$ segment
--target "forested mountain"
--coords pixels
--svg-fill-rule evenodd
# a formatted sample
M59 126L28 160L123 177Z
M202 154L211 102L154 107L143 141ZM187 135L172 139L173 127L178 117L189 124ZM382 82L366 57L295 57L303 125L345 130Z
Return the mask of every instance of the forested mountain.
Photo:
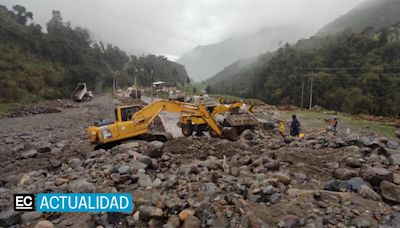
M52 98L69 96L78 82L86 82L90 88L100 89L112 86L112 75L118 72L121 77L126 79L125 83L131 83L132 67L144 70L138 76L140 81L149 86L151 80L150 69L154 68L154 78L160 80L176 83L183 83L189 80L183 65L168 61L165 57L152 55L139 57L133 56L128 57L125 52L110 44L105 45L101 42L93 41L88 30L81 27L74 27L68 22L64 22L59 11L53 11L53 16L47 24L47 33L43 32L40 25L33 23L33 14L20 5L16 5L10 10L0 4L0 102L9 102L33 100L39 98Z
M320 45L314 48L304 48L302 41L293 46L287 45L276 52L270 60L257 62L247 67L240 73L242 81L238 82L232 79L232 75L227 77L227 80L209 84L213 93L225 93L260 99L271 104L290 104L300 106L301 98L302 82L305 86L305 97L309 96L311 80L313 80L313 93L314 103L329 109L339 110L351 113L364 113L400 116L400 23L376 33L355 33L345 32L332 36L317 38ZM247 81L245 86L239 84L243 81L244 77L253 79Z
M332 22L323 27L318 33L319 36L327 35L332 34L339 33L347 29L353 32L362 32L362 30L367 29L376 32L384 28L390 27L392 25L400 21L400 0L367 0L346 14L338 18Z
M281 26L283 27L266 28L244 35L236 35L218 43L204 46L199 46L182 56L182 57L176 61L184 65L185 65L190 77L197 81L204 80L214 75L225 67L240 59L256 56L267 51L273 51L288 42L295 42L309 33L305 28L301 28L297 26Z

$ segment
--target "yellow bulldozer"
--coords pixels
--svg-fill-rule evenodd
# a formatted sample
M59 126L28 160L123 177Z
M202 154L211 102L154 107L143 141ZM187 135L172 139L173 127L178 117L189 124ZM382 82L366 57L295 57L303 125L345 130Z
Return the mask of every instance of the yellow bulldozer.
M118 142L127 139L139 136L148 136L157 140L165 141L169 138L165 133L151 132L150 125L161 111L180 113L180 120L178 125L182 130L183 135L187 137L192 135L193 131L199 132L205 131L209 131L211 136L218 137L223 137L222 124L216 121L216 115L240 107L243 103L237 103L229 105L221 104L215 107L211 114L202 104L197 105L195 104L176 101L160 100L152 103L142 108L138 105L123 106L115 108L115 120L106 120L94 122L94 125L87 128L87 132L89 140L92 144L101 145Z

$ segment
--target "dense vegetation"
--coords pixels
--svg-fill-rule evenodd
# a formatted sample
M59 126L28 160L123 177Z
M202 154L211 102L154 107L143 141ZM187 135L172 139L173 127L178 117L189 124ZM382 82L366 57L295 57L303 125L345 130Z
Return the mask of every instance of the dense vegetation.
M400 0L366 0L349 12L323 27L318 33L319 36L330 35L341 32L345 30L358 33L368 27L372 28L376 32L384 28L390 27L393 24L400 21Z
M372 114L400 116L400 26L398 24L389 28L376 33L367 28L361 33L344 32L340 34L321 38L315 37L309 40L302 40L293 46L287 45L276 52L272 58L265 58L265 60L259 60L234 72L225 71L220 73L219 78L224 78L224 80L209 79L209 83L212 93L225 93L238 96L257 98L272 104L290 104L300 106L301 100L302 83L304 82L304 104L307 105L310 88L311 78L314 84L313 103L329 109L339 110L351 113L368 113ZM242 79L236 82L236 78Z
M46 24L48 32L44 32L40 25L33 23L33 13L28 11L22 6L16 5L10 10L0 4L0 103L36 100L42 98L53 98L69 96L78 82L86 82L91 89L101 90L112 85L112 75L119 75L122 79L122 86L128 86L132 81L133 68L143 69L138 76L138 81L144 85L149 85L151 80L150 69L154 68L154 79L175 83L188 83L188 77L183 66L169 61L163 57L151 55L138 57L130 56L116 46L92 40L88 30L81 27L73 27L70 22L64 22L59 11L54 11L51 20Z

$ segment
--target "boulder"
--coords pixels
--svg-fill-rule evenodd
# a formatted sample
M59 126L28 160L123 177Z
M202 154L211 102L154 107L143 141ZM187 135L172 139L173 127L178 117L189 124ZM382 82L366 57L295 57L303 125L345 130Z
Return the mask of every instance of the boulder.
M372 142L369 138L365 137L360 137L362 138L358 139L358 142L357 142L359 146L363 146L370 147L372 144Z
M181 221L185 221L188 217L194 215L194 211L187 209L182 210L179 214L179 218Z
M28 223L38 219L42 216L42 212L32 211L28 212L26 212L21 215L21 223Z
M143 205L139 207L139 219L146 222L150 220L151 219L153 214L157 214L159 212L155 213L152 212L158 208L151 206L147 206Z
M273 173L272 176L273 178L277 178L279 182L280 182L286 185L290 184L291 180L290 176L284 173L280 172L275 172L277 173Z
M69 181L68 187L70 192L77 193L90 193L95 191L95 185L89 182L85 179L78 179L70 182Z
M239 136L236 129L232 127L224 127L222 131L225 138L232 141L236 141L239 140Z
M380 195L373 190L373 189L366 185L362 185L360 188L359 193L363 198L372 200L376 201L380 201L382 200Z
M162 219L155 218L151 218L149 222L147 223L149 227L150 228L158 228L163 227L164 222L163 221Z
M268 162L264 164L264 166L266 169L275 171L280 169L280 161L278 160L274 160L269 162Z
M324 190L334 191L339 192L350 191L354 192L358 192L360 191L362 186L364 186L364 185L369 187L369 184L359 177L355 177L346 181L340 180L334 180L328 181L324 187Z
M278 223L278 227L290 228L294 228L299 227L301 226L300 221L298 217L294 215L287 215Z
M398 154L393 154L389 156L389 160L392 165L400 165L400 153L396 153Z
M244 130L240 136L240 139L243 140L251 140L255 137L254 136L251 130L247 129L245 130Z
M357 217L351 220L351 224L353 227L362 228L367 228L372 227L373 222L372 224L371 219L370 217L362 216L357 216Z
M168 219L167 223L165 227L177 228L180 227L180 220L178 216L174 215L170 215Z
M119 148L127 150L132 149L139 148L140 146L141 145L137 142L129 142L131 143L126 143L119 146Z
M177 197L173 197L169 199L167 199L166 204L167 207L171 209L179 207L182 205L182 201L178 198Z
M347 157L345 160L345 164L350 167L353 168L359 168L363 165L361 163L358 159L351 157Z
M395 132L397 138L400 138L400 130L399 130Z
M62 163L59 159L50 159L49 161L51 166L54 168L60 167Z
M19 212L17 212L10 208L11 209L1 211L0 214L0 226L3 227L7 227L12 226L20 222L21 218L21 213Z
M374 186L379 186L381 182L385 180L386 181L393 182L393 172L389 171L388 169L376 167L369 167L365 169L362 169L359 176Z
M381 193L384 199L395 202L396 203L400 203L400 185L397 185L389 182L385 180L383 180L380 184Z
M131 169L130 168L129 166L125 165L124 165L118 168L119 175L120 174L125 174L129 173Z
M72 168L76 168L82 165L82 161L78 158L73 158L68 161L68 165Z
M143 173L139 173L137 174L139 178L138 181L139 185L143 187L148 187L152 186L153 183L150 176L147 174Z
M160 141L153 141L149 143L151 145L158 149L161 149L164 145L164 143Z
M399 147L399 143L395 141L389 140L386 142L386 144L390 149L394 149L396 150L400 149Z
M52 228L54 227L53 223L47 220L41 220L43 221L39 221L38 224L37 222L33 228Z
M129 166L134 170L146 169L148 166L148 164L146 164L140 161L136 160L133 160L129 162ZM151 160L150 158L150 162L151 164Z
M237 166L232 166L230 169L231 176L232 175L236 177L239 176L240 170Z
M151 165L151 161L152 159L150 157L140 153L133 151L133 152L131 151L129 152L132 157L133 155L133 160L137 160L149 166Z
M335 170L333 174L333 177L341 180L347 180L358 176L358 172L354 170L343 168L339 168Z
M157 188L158 188L162 185L162 181L158 178L157 178L153 181L152 186L152 187Z
M196 217L192 215L190 216L187 217L189 218L186 218L183 224L182 228L200 228L201 226L201 221Z
M32 158L36 156L38 152L36 151L38 150L32 149L29 150L21 153L21 157L26 159L28 158Z

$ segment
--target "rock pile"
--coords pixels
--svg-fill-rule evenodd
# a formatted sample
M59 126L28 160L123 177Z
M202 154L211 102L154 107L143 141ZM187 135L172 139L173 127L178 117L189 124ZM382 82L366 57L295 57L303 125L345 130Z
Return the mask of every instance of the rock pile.
M303 140L295 139L284 139L259 130L248 131L236 142L210 138L179 138L166 143L158 142L135 141L117 146L107 150L102 149L86 152L76 148L68 141L48 145L45 143L29 149L23 147L16 151L19 161L42 161L40 169L14 174L9 169L1 179L1 194L10 196L14 193L29 192L133 192L135 208L132 214L110 213L86 214L41 214L36 212L18 213L4 209L0 214L0 226L20 224L42 227L74 226L85 227L135 226L164 227L321 227L374 227L381 226L396 227L400 226L400 187L399 159L400 149L398 143L384 138L371 139L363 137L338 138L326 135L309 136Z
M11 118L28 116L40 114L55 113L61 112L63 110L61 109L70 108L77 106L68 100L53 100L51 101L47 101L40 104L30 105L25 105L17 107L10 112L10 113L0 116L0 117L7 118Z

